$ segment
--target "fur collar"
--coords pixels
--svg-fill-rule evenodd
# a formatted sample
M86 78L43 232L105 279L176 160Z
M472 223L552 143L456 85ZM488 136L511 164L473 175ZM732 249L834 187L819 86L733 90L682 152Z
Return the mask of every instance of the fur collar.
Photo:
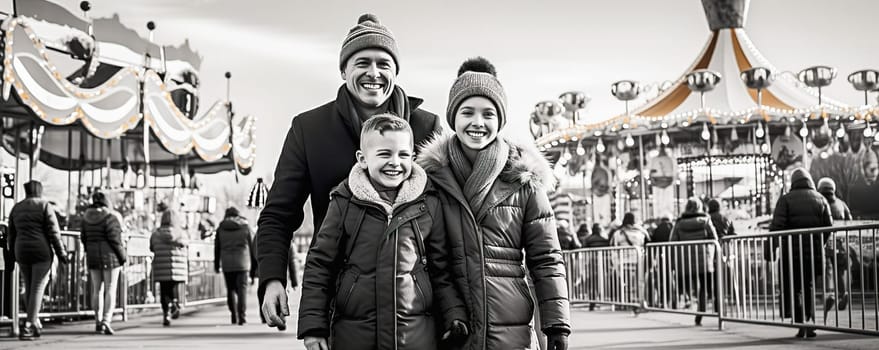
M549 189L554 188L556 181L548 161L532 143L524 144L508 140L499 136L497 142L506 142L510 147L510 153L506 164L499 177L503 181L513 183L520 183L524 185ZM452 133L435 134L421 145L416 162L428 173L435 173L449 166L450 162L447 151L449 142L456 136Z
M391 215L395 209L418 198L425 191L427 183L427 177L425 171L417 164L413 164L411 175L409 178L404 180L399 189L395 202L391 205L382 199L371 183L368 177L367 170L362 168L359 164L355 164L351 170L347 181L352 194L355 198L378 205L385 209L387 215Z

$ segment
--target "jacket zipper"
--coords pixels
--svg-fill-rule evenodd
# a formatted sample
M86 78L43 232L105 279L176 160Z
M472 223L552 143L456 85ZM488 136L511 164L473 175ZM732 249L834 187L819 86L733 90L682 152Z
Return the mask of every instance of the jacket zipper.
M397 270L398 260L399 230L395 228L394 237L394 252L393 273L394 285L392 289L393 291L393 295L394 305L393 309L394 313L394 349L396 350L398 347L398 341L399 337L398 333L397 314L398 316L397 301ZM389 222L390 224L391 217L389 217Z
M344 307L347 308L349 301L357 282L359 278L360 274L359 273L355 275L355 276L350 287L347 292L344 302Z
M426 249L424 245L424 238L419 226L417 220L413 219L412 223L415 235L416 244L419 251L418 250L420 261L426 270L427 264Z

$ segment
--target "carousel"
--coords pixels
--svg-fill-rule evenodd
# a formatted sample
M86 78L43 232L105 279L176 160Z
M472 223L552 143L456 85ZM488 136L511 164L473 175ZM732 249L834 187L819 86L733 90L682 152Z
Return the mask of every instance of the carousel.
M81 1L78 15L45 0L15 1L15 13L1 16L0 51L2 55L2 84L0 88L0 136L2 180L0 203L0 221L6 222L12 206L24 197L22 184L32 179L44 182L44 197L53 202L63 230L62 235L74 263L60 268L46 295L43 310L50 317L79 317L90 314L85 272L78 237L79 220L93 192L99 189L108 193L115 210L121 214L126 247L130 260L121 278L119 299L124 318L130 310L156 306L150 274L148 237L157 224L157 204L164 203L185 214L183 229L189 233L189 280L183 297L191 303L219 301L223 277L213 273L213 243L199 240L194 233L198 219L217 210L216 196L198 188L195 175L232 171L236 176L249 174L255 160L255 118L235 113L228 95L231 73L224 74L227 91L226 99L207 104L199 100L201 56L190 47L188 40L177 46L157 45L153 40L154 22L147 23L148 40L122 24L118 16L90 19L88 1ZM17 272L8 266L0 283L0 325L11 325L15 334L18 314Z
M837 182L839 196L848 202L856 218L869 219L879 217L879 209L868 199L879 194L877 148L874 132L879 111L876 100L870 100L870 94L879 88L879 71L865 70L849 73L847 81L864 95L864 104L859 106L845 105L823 95L821 90L835 81L837 73L833 67L813 66L794 73L776 68L759 52L745 30L748 0L702 0L711 33L706 44L689 68L675 80L662 83L642 84L634 80L618 81L611 86L611 93L626 105L624 113L597 123L580 123L577 112L590 100L584 93L566 92L557 99L537 103L531 117L531 130L539 148L549 155L561 180L560 190L585 197L582 222L610 223L629 211L638 212L643 220L678 216L688 197L719 198L733 217L757 219L771 215L775 200L787 189L789 172L798 167L808 168L814 178L829 177ZM644 104L630 109L629 103L648 93L654 94Z
M229 99L204 106L198 98L200 56L185 42L179 46L163 46L153 43L152 34L156 27L152 22L146 24L151 38L145 39L119 21L118 16L92 19L88 17L89 2L81 2L82 16L78 16L54 4L42 0L16 3L16 14L3 20L3 71L1 111L2 147L15 159L29 158L26 166L14 161L2 167L8 182L18 182L18 186L11 186L2 203L4 216L14 201L21 198L20 184L34 177L34 170L39 162L65 175L66 198L56 201L69 217L75 217L78 209L93 190L101 188L113 193L119 203L127 203L138 208L118 207L121 214L133 213L125 218L130 229L147 232L153 228L146 215L153 211L162 189L172 190L180 202L198 204L188 210L196 212L208 210L209 198L192 190L194 174L208 174L231 170L246 175L252 167L255 155L254 118L235 114ZM231 74L226 72L227 91ZM164 177L172 181L158 181Z

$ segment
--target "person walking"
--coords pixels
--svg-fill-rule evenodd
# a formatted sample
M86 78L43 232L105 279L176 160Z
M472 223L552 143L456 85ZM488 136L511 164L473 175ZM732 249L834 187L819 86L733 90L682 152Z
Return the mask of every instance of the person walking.
M161 214L160 225L152 234L150 238L150 251L154 253L154 258L152 264L154 280L160 283L160 302L163 313L163 326L170 326L171 320L179 317L181 309L179 302L179 285L185 283L188 277L188 258L186 248L188 244L185 234L179 225L178 214L172 209L165 207Z
M436 115L419 108L424 100L407 95L396 83L401 64L395 36L373 14L363 14L342 42L339 59L341 77L345 82L338 90L335 100L294 117L275 169L274 180L258 222L258 255L260 274L259 296L265 294L263 308L270 327L286 328L284 317L289 315L285 290L286 269L293 233L299 229L304 217L303 206L310 196L315 235L321 226L328 208L331 190L345 178L355 161L355 153L359 147L362 122L374 115L388 111L407 121L412 128L415 144L419 145L441 127Z
M560 244L561 250L572 250L581 248L580 241L574 235L570 230L570 224L565 220L559 220L557 226L557 232Z
M779 303L782 317L789 318L793 314L794 321L802 325L809 320L814 320L815 307L814 292L814 281L816 273L820 274L823 268L822 262L823 246L830 233L820 233L787 235L773 238L764 248L764 259L775 260L780 249L781 263L781 281L791 281L781 284L782 301ZM771 231L825 227L832 226L833 220L829 203L816 189L813 181L808 171L802 168L797 168L792 172L790 191L778 199L774 210L770 227ZM812 327L800 326L796 336L800 338L812 338L817 335Z
M120 272L128 259L122 239L122 219L120 214L113 210L109 199L103 191L95 191L92 196L92 205L84 212L80 236L86 255L86 259L91 285L92 304L95 314L96 327L95 332L113 336L114 331L111 327L111 323L116 301L117 288Z
M719 299L713 293L713 275L715 268L715 262L716 246L707 244L699 244L688 247L677 247L672 252L676 258L675 271L678 281L679 290L691 296L695 286L698 297L698 312L705 312L707 299L711 294L714 305L714 312L718 310ZM685 210L677 220L668 239L672 242L708 240L718 241L718 237L710 216L703 211L702 202L697 198L689 198L686 204ZM695 326L701 326L702 315L695 315Z
M9 218L9 245L12 261L17 261L23 280L25 292L24 304L27 316L19 334L20 340L29 340L41 337L41 329L38 315L42 307L43 295L49 280L50 272L55 256L61 264L68 264L67 251L61 239L60 230L55 214L54 209L48 201L42 198L42 184L38 181L33 180L24 184L26 198L13 206Z
M660 220L655 229L651 238L651 242L668 242L674 225L671 222L670 217L663 215Z
M533 326L547 336L548 349L567 350L567 338L571 331L566 271L557 236L555 221L547 191L555 180L548 162L532 143L516 144L497 135L507 122L507 99L503 88L497 78L494 66L483 57L466 61L458 70L458 77L450 89L446 120L456 134L438 136L423 147L417 160L439 190L450 247L451 267L468 308L471 332L463 349L518 349L531 347L533 337L531 324L536 306L539 311L539 321ZM525 274L529 273L537 294L534 299Z
M728 236L732 236L736 235L735 229L732 221L720 212L720 202L716 199L712 198L707 202L708 210L708 214L710 218L718 239L721 239Z
M239 210L235 207L228 207L225 212L224 218L216 230L216 235L214 244L215 250L214 268L218 274L222 270L226 286L227 298L227 305L230 311L232 324L242 325L246 324L246 302L248 279L248 275L253 278L253 271L251 267L256 265L255 261L256 255L252 248L252 232L246 219L241 216Z
M612 246L621 247L630 246L644 248L646 243L650 242L650 237L647 231L642 226L637 223L633 212L629 212L624 215L621 226L615 230L610 242Z
M828 264L825 270L829 282L836 282L831 294L826 297L824 310L825 318L830 309L836 304L836 296L841 295L838 307L839 310L845 310L850 300L849 289L850 284L849 267L854 259L857 259L857 255L854 249L846 244L845 240L840 237L826 245L825 250L825 257ZM852 220L852 216L848 206L844 201L836 196L836 185L832 178L824 177L819 180L817 189L828 202L830 206L831 215L834 220L841 220L843 221Z

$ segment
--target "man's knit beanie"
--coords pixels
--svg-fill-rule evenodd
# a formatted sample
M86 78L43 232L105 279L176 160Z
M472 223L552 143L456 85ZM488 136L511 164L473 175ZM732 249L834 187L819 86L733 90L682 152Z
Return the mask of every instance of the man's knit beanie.
M497 78L495 67L486 59L482 57L477 57L469 59L463 63L459 69L457 78L450 90L447 111L447 123L454 129L455 115L461 103L469 97L478 96L484 97L492 101L497 109L499 122L498 130L502 129L506 122L507 99L503 87Z
M347 60L357 52L365 49L372 48L382 49L391 55L396 65L396 73L399 73L400 63L398 57L398 49L393 34L384 26L379 21L376 15L367 13L360 16L357 23L349 32L342 44L339 61L340 69L344 70Z

